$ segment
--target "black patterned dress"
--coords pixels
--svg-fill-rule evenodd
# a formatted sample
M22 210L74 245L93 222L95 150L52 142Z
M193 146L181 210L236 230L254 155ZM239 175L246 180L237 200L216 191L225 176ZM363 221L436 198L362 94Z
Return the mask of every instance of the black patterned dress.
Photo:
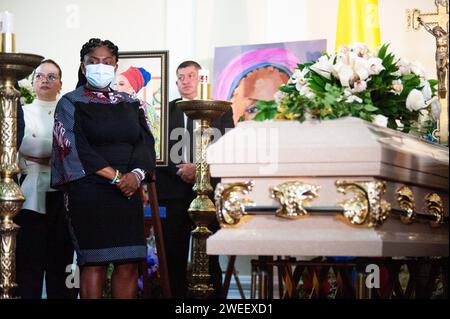
M139 102L125 94L114 92L105 93L93 91L81 87L61 97L56 108L52 158L52 187L61 189L65 192L67 217L69 222L69 228L76 251L79 265L96 265L137 261L146 258L146 245L144 234L142 203L138 191L129 200L115 185L111 185L109 180L95 174L100 169L110 166L124 173L139 167L151 175L155 166L154 140L145 121L145 117Z

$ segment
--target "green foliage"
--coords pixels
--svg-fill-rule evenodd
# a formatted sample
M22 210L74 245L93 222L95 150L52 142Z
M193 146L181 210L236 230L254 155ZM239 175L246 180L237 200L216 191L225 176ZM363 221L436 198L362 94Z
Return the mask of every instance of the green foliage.
M20 95L22 99L23 97L22 102L25 104L31 104L34 100L36 96L35 96L34 92L33 92L28 89L24 87L21 87L20 90Z
M258 104L258 109L260 110L255 116L255 120L260 121L261 121L274 118L277 112L276 103L275 101L259 101Z

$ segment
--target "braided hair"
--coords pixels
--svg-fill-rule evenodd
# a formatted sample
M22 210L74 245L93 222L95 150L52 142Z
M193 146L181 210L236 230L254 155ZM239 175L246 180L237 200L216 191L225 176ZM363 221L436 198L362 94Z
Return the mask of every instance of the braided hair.
M80 61L83 62L85 56L92 52L95 48L100 47L107 47L115 57L117 62L119 59L118 47L112 42L108 40L102 40L98 38L91 38L90 40L83 45L81 50L80 51ZM87 79L83 73L80 64L80 67L78 73L78 79L77 88L87 83Z

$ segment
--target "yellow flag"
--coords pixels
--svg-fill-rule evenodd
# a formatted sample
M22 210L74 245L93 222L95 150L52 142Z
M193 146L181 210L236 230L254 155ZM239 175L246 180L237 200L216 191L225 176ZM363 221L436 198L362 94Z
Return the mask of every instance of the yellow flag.
M348 45L357 42L362 42L368 45L368 46L372 51L380 45L380 33L378 7L378 0L339 0L338 17L336 37L336 45L335 50L337 51L340 45Z

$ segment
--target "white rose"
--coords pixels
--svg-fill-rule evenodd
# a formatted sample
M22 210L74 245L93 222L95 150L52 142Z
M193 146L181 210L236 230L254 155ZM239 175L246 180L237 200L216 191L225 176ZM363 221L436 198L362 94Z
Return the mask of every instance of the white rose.
M387 127L388 122L388 118L380 114L377 114L372 121L372 123L383 127Z
M393 80L392 83L392 88L391 92L395 94L396 95L400 95L402 93L403 89L403 85L401 80Z
M407 97L406 102L406 106L408 110L412 111L416 111L426 107L425 101L422 92L416 89L412 89L414 90L411 90Z

